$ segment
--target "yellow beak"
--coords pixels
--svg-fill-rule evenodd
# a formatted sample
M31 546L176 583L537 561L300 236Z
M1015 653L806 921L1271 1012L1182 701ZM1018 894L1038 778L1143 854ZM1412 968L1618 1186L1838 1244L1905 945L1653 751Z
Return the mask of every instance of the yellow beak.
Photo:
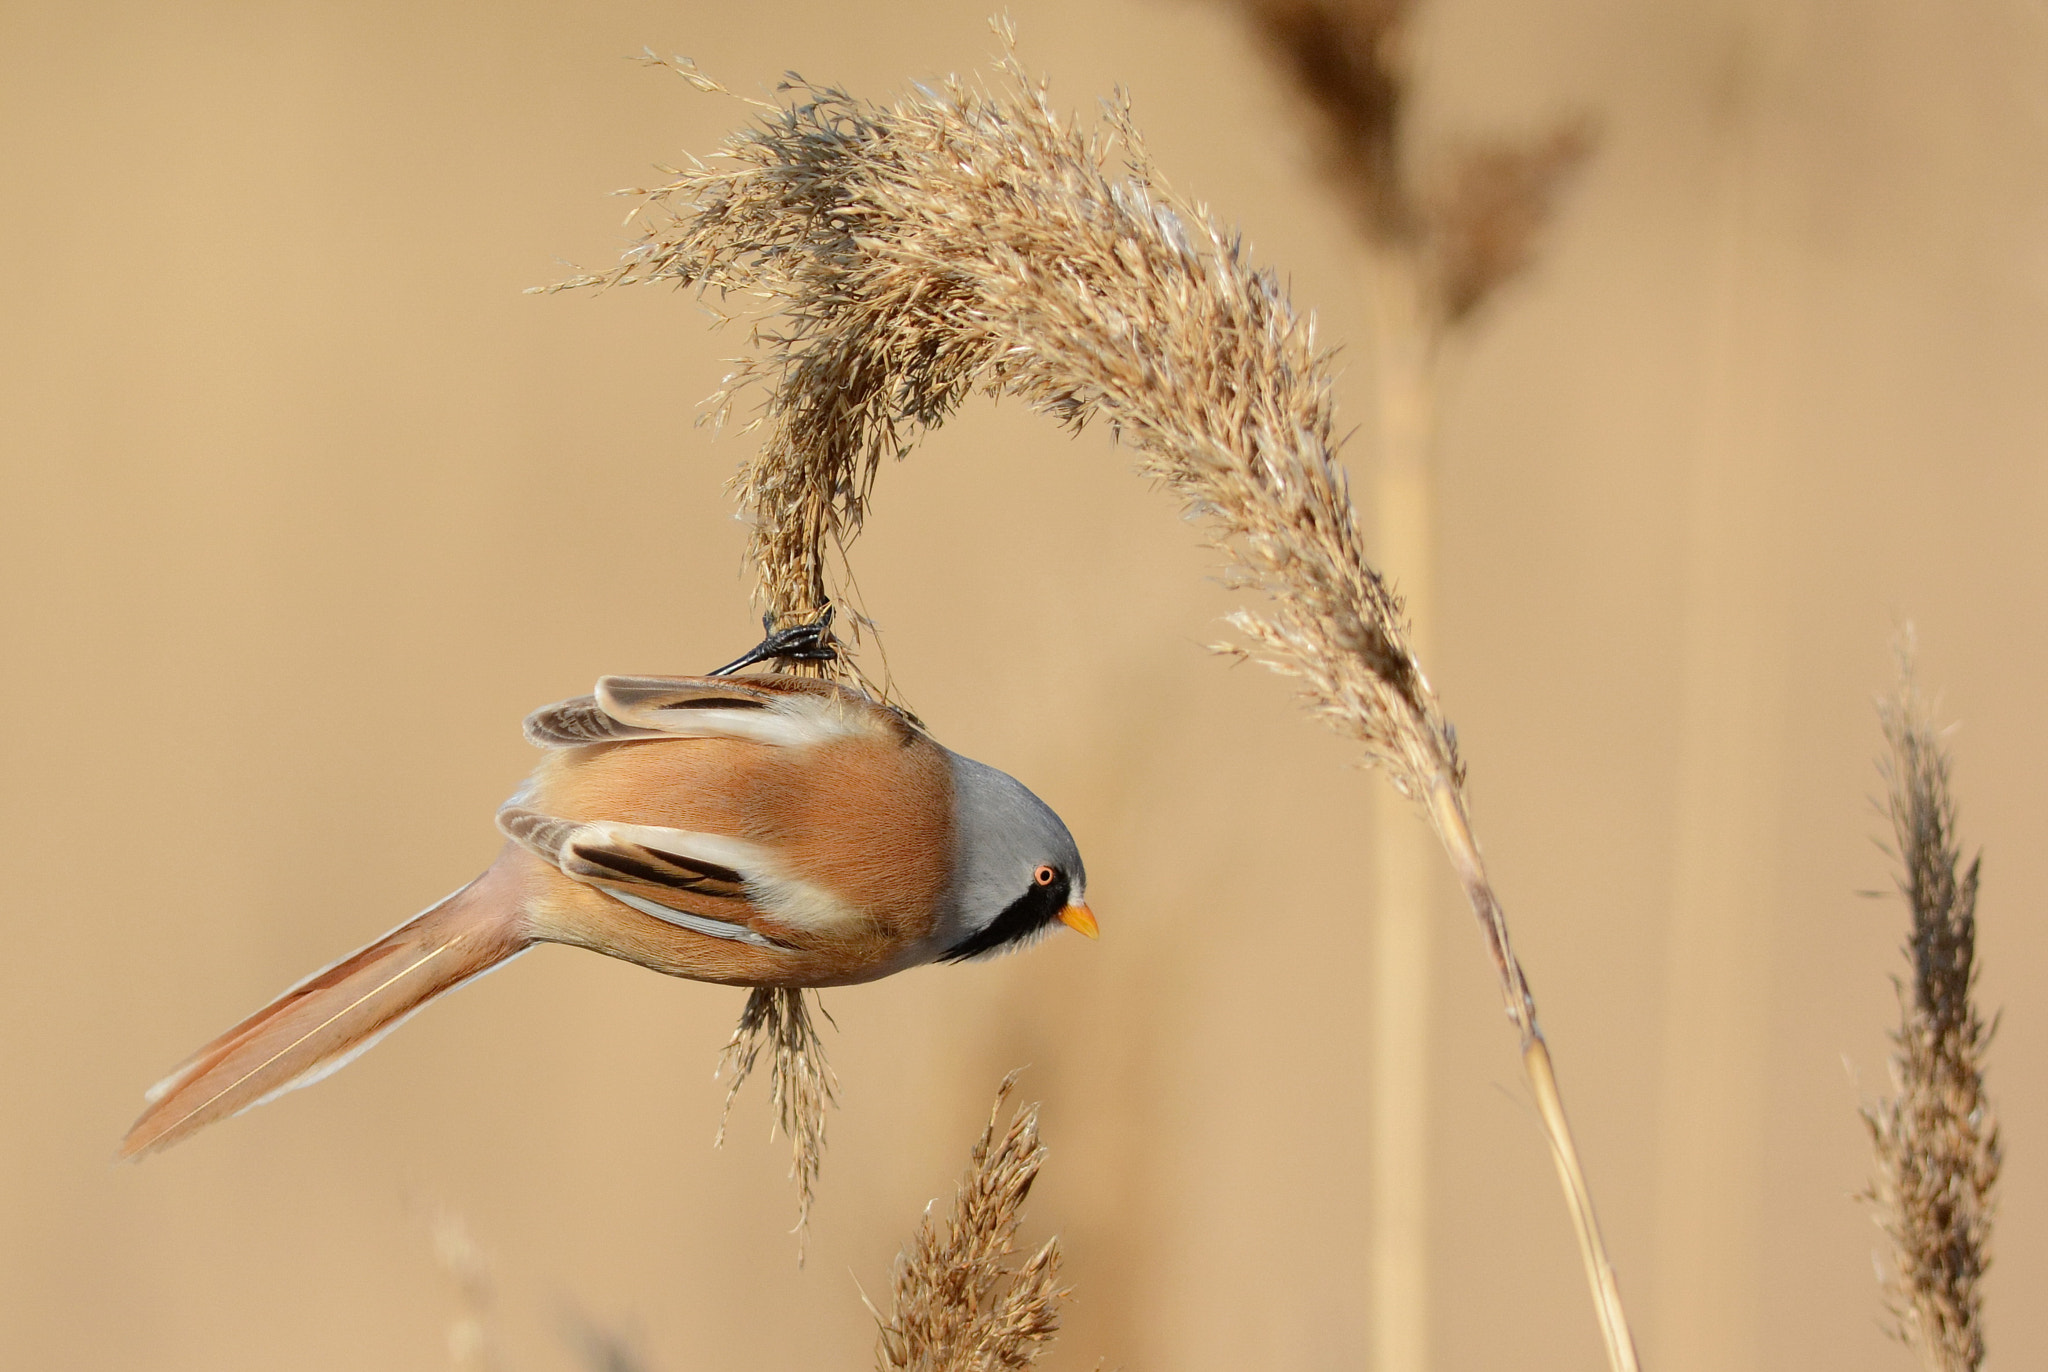
M1070 904L1063 909L1059 917L1061 922L1092 940L1099 938L1099 929L1095 916L1086 904Z

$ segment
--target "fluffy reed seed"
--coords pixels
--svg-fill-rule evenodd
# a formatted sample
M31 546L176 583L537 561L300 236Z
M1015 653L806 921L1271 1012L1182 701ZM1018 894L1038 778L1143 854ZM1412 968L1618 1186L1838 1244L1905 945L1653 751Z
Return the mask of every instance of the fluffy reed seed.
M1016 396L1073 428L1100 418L1138 454L1138 466L1205 522L1241 587L1264 593L1268 608L1229 616L1262 662L1297 681L1304 706L1350 740L1430 817L1478 916L1575 1224L1612 1366L1634 1369L1634 1350L1523 971L1470 829L1455 737L1408 642L1400 599L1366 560L1334 435L1329 360L1271 272L1251 266L1241 241L1161 185L1121 94L1106 102L1099 127L1063 119L1011 55L999 90L952 79L884 106L791 78L791 98L728 139L715 165L697 164L659 187L634 190L644 235L613 270L566 280L553 289L661 282L755 302L754 348L713 399L711 417L724 419L739 389L758 383L769 433L735 484L754 521L750 549L769 609L779 620L812 617L831 603L827 557L859 533L882 459L901 455L975 391ZM683 58L667 63L701 89L723 90Z
M1889 755L1881 760L1899 891L1909 906L1911 924L1904 950L1912 967L1910 985L1898 983L1901 1023L1893 1035L1893 1094L1863 1111L1875 1158L1874 1179L1864 1195L1892 1249L1882 1275L1895 1336L1913 1349L1929 1372L1969 1372L1984 1358L1980 1280L1988 1264L1994 1188L2002 1161L1995 1113L1984 1089L1984 1056L1992 1031L1974 1005L1976 904L1981 854L1963 866L1951 782L1951 759L1915 681L1910 631L1899 645L1900 684L1878 707Z
M1023 1206L1047 1153L1037 1134L1038 1105L1020 1107L999 1137L998 1122L1019 1075L1015 1070L1002 1080L986 1126L973 1149L950 1213L942 1223L929 1208L896 1263L891 1313L878 1321L877 1366L880 1372L1015 1372L1032 1364L1059 1330L1059 1305L1068 1292L1058 1284L1059 1240L1052 1238L1019 1263L1012 1263Z

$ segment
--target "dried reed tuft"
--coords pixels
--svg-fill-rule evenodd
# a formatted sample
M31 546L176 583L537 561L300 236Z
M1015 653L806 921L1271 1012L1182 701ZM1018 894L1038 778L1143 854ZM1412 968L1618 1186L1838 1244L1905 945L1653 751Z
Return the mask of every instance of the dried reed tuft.
M1124 103L1111 101L1100 133L1064 122L1012 59L1003 67L1013 86L1000 96L955 80L885 108L825 87L795 86L804 98L727 141L728 169L701 167L642 195L643 217L663 216L617 268L557 288L663 281L770 301L779 319L755 326L760 355L742 362L714 401L721 418L742 385L762 383L771 433L737 482L754 522L751 552L776 619L810 618L828 605L827 553L857 535L882 458L900 455L976 390L1016 394L1075 428L1099 416L1140 453L1141 467L1207 520L1244 583L1274 598L1270 618L1240 612L1234 622L1302 682L1312 709L1363 746L1416 799L1462 781L1453 739L1404 640L1399 600L1365 561L1334 444L1328 361L1270 273L1255 270L1208 216L1160 192ZM1124 150L1128 176L1114 178L1106 163L1113 145Z
M972 1151L968 1171L958 1188L951 1214L942 1225L929 1209L896 1264L891 1314L878 1320L877 1367L883 1372L1011 1372L1027 1367L1042 1353L1059 1329L1059 1304L1068 1292L1057 1284L1060 1253L1057 1238L1049 1240L1018 1265L1011 1265L1023 1204L1040 1170L1046 1151L1037 1134L1037 1104L1019 1108L999 1138L996 1125L1020 1074L1013 1070L1001 1083L986 1126Z
M1911 991L1899 983L1901 1015L1892 1067L1895 1095L1863 1111L1875 1154L1875 1178L1865 1194L1892 1246L1884 1287L1896 1337L1914 1349L1929 1372L1961 1372L1981 1366L1984 1355L1980 1279L1988 1264L1993 1198L2001 1157L1996 1118L1984 1090L1983 1056L1994 1028L1980 1018L1973 999L1979 855L1963 869L1950 782L1951 761L1914 678L1911 630L1898 645L1900 680L1895 694L1878 705L1889 756L1879 763L1887 783L1887 809L1900 870L1896 885L1910 906L1911 928L1905 949L1912 966Z
M1230 616L1267 665L1298 680L1305 707L1347 737L1431 818L1478 916L1573 1215L1613 1366L1634 1368L1633 1347L1558 1093L1533 999L1467 821L1463 767L1433 691L1409 647L1400 599L1366 561L1334 437L1328 360L1270 272L1251 267L1240 241L1159 185L1122 96L1107 102L1100 129L1063 120L1011 55L999 91L953 79L884 107L793 79L794 98L728 139L716 167L700 164L638 195L645 234L614 270L567 280L554 289L661 282L760 301L755 347L713 402L721 418L743 385L761 384L769 434L736 483L754 521L751 549L770 611L780 620L811 617L831 603L826 558L858 534L882 458L900 455L974 391L1015 395L1074 428L1099 417L1139 453L1139 467L1205 520L1241 587L1265 593L1269 609ZM701 88L719 89L686 61L674 67Z
M792 1152L791 1174L798 1186L799 1215L795 1230L799 1237L799 1265L803 1260L809 1217L824 1153L827 1111L836 1099L836 1084L803 991L794 989L757 987L752 989L733 1034L722 1053L719 1071L731 1073L717 1142L722 1145L731 1106L741 1086L753 1072L764 1049L770 1054L772 1134L777 1127L789 1139Z
M1552 216L1558 193L1593 150L1595 140L1591 121L1581 118L1564 121L1537 138L1518 142L1501 140L1472 144L1453 157L1423 196L1423 215L1428 228L1430 267L1440 312L1448 327L1467 319L1502 286L1521 274L1533 261L1536 238Z

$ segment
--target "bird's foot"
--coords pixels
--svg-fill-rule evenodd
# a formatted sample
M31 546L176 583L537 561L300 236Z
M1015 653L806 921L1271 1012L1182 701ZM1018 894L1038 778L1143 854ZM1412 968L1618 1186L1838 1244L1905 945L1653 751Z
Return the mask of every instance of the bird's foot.
M836 660L838 655L830 634L834 608L828 605L820 617L811 623L775 629L772 613L763 616L764 640L739 658L707 674L714 676L733 674L750 666L773 660L808 662L827 662Z

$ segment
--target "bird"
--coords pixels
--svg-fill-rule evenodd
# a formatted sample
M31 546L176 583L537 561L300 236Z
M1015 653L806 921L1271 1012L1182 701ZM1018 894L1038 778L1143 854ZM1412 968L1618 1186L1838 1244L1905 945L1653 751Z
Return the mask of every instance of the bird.
M386 935L310 976L209 1043L144 1094L148 1106L119 1145L123 1159L146 1155L345 1066L424 1005L545 942L585 948L679 978L749 987L818 988L866 983L923 964L981 959L1029 945L1059 924L1097 938L1081 856L1065 822L1009 774L945 749L909 714L832 680L786 674L736 675L738 669L775 656L814 661L831 654L813 624L771 635L753 652L707 676L604 676L591 694L545 706L525 719L525 737L545 752L535 771L496 814L505 845L482 875Z

